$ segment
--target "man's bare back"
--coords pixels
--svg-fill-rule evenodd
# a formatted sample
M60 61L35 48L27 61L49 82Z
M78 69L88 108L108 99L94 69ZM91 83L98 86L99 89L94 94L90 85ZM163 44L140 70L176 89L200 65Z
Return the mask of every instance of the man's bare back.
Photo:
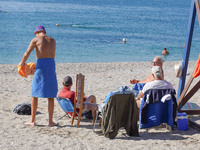
M48 36L44 35L44 36L42 35L37 37L36 37L33 39L35 43L36 55L37 59L42 58L54 58L55 56L56 43L54 39Z
M27 50L24 54L22 60L19 65L24 66L25 63L31 53L35 48L36 52L36 57L37 59L44 58L55 58L56 45L56 41L52 38L48 36L43 32L38 32L40 33L36 33L36 37L31 40L33 41L31 41Z

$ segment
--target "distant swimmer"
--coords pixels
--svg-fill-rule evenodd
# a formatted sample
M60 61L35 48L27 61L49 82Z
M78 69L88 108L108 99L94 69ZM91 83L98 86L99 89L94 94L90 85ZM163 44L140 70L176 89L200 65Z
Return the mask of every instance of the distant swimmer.
M163 55L168 55L170 53L166 50L168 49L164 47L164 48L162 52Z
M123 43L126 43L127 41L126 37L125 39L124 37L122 40Z

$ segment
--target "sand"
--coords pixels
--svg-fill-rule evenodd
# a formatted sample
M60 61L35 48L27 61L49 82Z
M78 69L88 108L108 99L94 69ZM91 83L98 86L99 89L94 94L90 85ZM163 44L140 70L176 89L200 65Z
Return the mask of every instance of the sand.
M102 135L100 128L97 123L95 133L92 129L91 120L85 120L80 123L80 127L77 129L75 125L71 126L71 119L67 117L64 117L58 120L64 113L55 99L54 121L59 122L59 126L53 127L48 127L48 104L46 99L39 99L36 118L37 126L33 127L24 125L24 123L30 120L30 115L18 115L13 112L14 107L18 104L25 102L30 102L31 98L30 93L31 89L32 75L25 79L20 76L17 71L17 64L0 64L0 81L1 85L0 94L0 123L1 127L0 134L0 150L6 150L19 149L23 150L28 149L35 149L39 150L52 149L100 149L141 149L145 150L152 149L174 149L172 150L180 149L182 150L187 149L200 150L200 132L190 126L187 131L179 131L176 129L171 133L164 128L152 129L147 133L142 129L139 130L141 136L137 137L129 137L123 128L119 130L119 132L116 138L111 140ZM76 73L81 73L85 75L85 94L88 95L94 94L97 99L97 103L102 103L109 92L115 90L121 86L127 86L131 88L132 86L128 81L133 78L142 79L151 72L151 62L118 62L114 63L73 63L57 64L56 67L59 91L62 87L62 80L64 76L69 75L75 80ZM165 79L173 84L174 88L178 91L179 78L175 77L174 64L179 62L165 62L164 65ZM189 62L188 73L187 80L193 72L196 62ZM198 92L189 100L200 105L199 92ZM199 116L194 116L197 122L200 118ZM71 89L74 90L75 86Z

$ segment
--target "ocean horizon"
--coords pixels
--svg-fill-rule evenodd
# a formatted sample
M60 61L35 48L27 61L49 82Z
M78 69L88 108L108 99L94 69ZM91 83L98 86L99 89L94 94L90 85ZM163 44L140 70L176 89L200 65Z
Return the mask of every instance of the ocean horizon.
M150 61L156 56L161 56L166 61L180 61L183 59L184 45L186 39L190 10L191 1L185 0L143 0L139 1L133 0L92 0L75 0L15 0L0 0L0 18L1 22L0 27L0 64L19 64L24 53L27 49L31 40L35 37L34 32L36 26L41 25L45 26L48 36L53 37L56 41L56 55L55 59L56 63L79 63L102 62L127 62ZM196 18L190 55L190 60L197 60L199 55L199 49L200 41L198 37L200 32L198 19ZM30 56L27 62L36 62L35 50ZM171 53L164 57L161 53L164 47ZM124 37L128 41L125 43L121 42Z

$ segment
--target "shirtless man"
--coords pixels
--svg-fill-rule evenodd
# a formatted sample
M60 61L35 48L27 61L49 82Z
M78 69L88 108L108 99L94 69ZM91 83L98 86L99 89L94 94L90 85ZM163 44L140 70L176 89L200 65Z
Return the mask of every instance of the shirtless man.
M54 58L55 58L56 45L56 41L52 38L48 36L46 36L46 32L44 27L42 26L37 26L35 31L34 33L37 37L33 38L26 52L25 52L19 65L24 66L29 56L34 49L36 50L37 65L35 71L35 72L32 83L31 94L32 98L31 99L31 121L24 124L31 125L36 125L36 121L35 116L36 118L36 112L38 104L38 97L43 98L48 98L49 123L49 126L53 126L57 125L57 124L53 122L54 103L54 99L57 95L57 91L58 91L56 74L55 69L55 62Z
M160 66L161 68L162 73L162 77L161 77L163 81L164 79L164 74L162 66L163 66L163 62L164 62L162 58L158 56L157 56L153 59L152 66ZM154 78L152 72L151 74L147 76L144 80L138 80L134 79L130 80L131 85L132 84L141 83L145 83L149 82L154 81Z

